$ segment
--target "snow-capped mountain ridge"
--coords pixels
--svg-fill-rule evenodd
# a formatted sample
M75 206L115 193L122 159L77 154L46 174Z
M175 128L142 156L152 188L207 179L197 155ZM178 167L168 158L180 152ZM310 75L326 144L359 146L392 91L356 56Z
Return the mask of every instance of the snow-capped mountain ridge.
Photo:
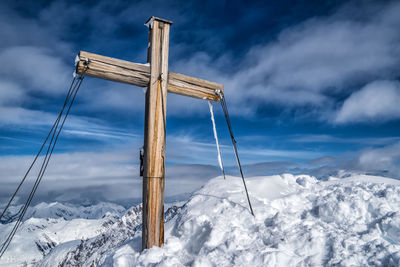
M37 266L54 266L55 261L61 266L97 266L103 263L112 251L116 250L128 240L141 237L142 209L142 205L140 204L130 209L116 222L105 232L98 236L85 240L81 240L79 244L75 243L71 243L69 249L63 247L61 252L57 249L52 252L42 261ZM167 222L173 218L179 211L181 207L171 206L165 213L165 221Z
M40 260L53 249L61 244L67 243L71 241L90 238L98 235L107 230L114 222L118 220L125 210L123 207L112 203L101 203L91 206L82 207L70 204L55 203L41 203L28 209L24 222L17 232L7 251L0 260L0 266L19 266L26 263L29 266ZM4 241L14 225L14 219L8 215L7 219L11 222L0 224L0 242ZM9 214L16 210L20 210L20 206L14 206L10 208ZM23 257L19 256L23 250Z
M115 216L120 217L126 209L119 205L111 203L107 203L101 202L97 204L89 206L81 206L75 205L68 203L64 203L56 202L48 203L42 202L28 209L24 217L24 221L30 218L55 218L53 219L62 218L68 220L76 219L80 218L85 219L98 219L104 216ZM17 205L15 206L10 206L9 208L0 222L4 224L10 223L16 220L23 205Z

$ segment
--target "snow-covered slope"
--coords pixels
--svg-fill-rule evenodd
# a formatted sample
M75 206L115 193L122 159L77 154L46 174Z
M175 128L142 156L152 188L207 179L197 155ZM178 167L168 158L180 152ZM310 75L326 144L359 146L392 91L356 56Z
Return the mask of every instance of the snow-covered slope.
M249 213L240 179L231 176L225 181L221 178L214 179L196 193L166 225L166 244L161 248L156 247L140 253L140 240L139 236L111 253L105 261L104 266L286 266L399 266L400 252L400 190L399 181L395 180L361 175L342 179L331 179L327 181L320 181L308 176L281 175L283 176L257 177L247 179L256 217L254 219Z
M7 251L0 260L0 266L20 266L24 264L30 265L40 260L46 255L55 247L61 244L72 241L90 238L98 235L107 230L126 210L121 206L110 203L101 203L91 206L86 207L57 203L42 203L28 209L25 220L17 232ZM0 242L4 241L14 225L12 217L8 216L6 224L0 224ZM18 212L21 207L11 207L10 211Z
M132 207L120 218L105 225L96 223L97 220L74 219L68 222L76 221L75 228L90 229L82 238L79 233L69 234L73 229L65 229L64 233L72 238L60 241L36 266L243 266L363 266L367 265L382 266L400 266L400 181L376 176L356 175L340 179L332 178L326 181L319 181L311 176L286 174L266 177L253 177L247 179L251 198L256 217L250 214L240 178L227 176L227 181L220 177L210 180L203 188L193 194L191 198L179 207L173 206L167 210L165 228L165 245L161 248L157 247L141 252L141 206ZM88 222L93 222L90 227L84 225ZM63 230L51 229L60 234ZM16 246L12 255L16 255Z
M69 242L55 248L45 259L40 262L37 266L50 267L57 265L62 266L97 266L103 263L107 256L133 237L140 236L141 232L142 214L142 205L138 205L129 210L116 222L108 228L108 230L97 236L86 240L82 240L79 242ZM180 208L172 205L165 214L165 219L167 222L177 214ZM136 250L140 250L139 246Z

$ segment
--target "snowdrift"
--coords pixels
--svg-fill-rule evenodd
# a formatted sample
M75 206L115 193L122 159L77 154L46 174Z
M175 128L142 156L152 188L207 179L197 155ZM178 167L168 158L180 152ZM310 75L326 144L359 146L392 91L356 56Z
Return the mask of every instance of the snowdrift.
M400 259L400 181L376 176L355 175L345 178L331 178L326 181L320 181L310 176L285 174L265 177L253 177L247 179L251 199L256 217L250 215L241 179L236 177L218 177L211 180L201 189L193 194L187 202L172 206L166 213L165 234L166 244L161 248L157 247L141 252L141 206L133 207L119 219L111 223L97 235L58 244L49 252L36 260L36 266L226 266L363 266L367 265L384 266L399 266ZM0 266L6 264L0 261Z
M312 177L303 175L295 176L287 174L282 176L256 177L248 179L249 189L256 217L254 219L249 212L240 178L229 177L225 182L222 178L215 178L193 195L176 216L166 224L166 244L161 248L153 248L140 253L140 236L109 254L104 266L182 266L186 265L201 266L329 266L333 265L350 266L398 266L400 257L400 190L399 181L385 178L360 175L342 179L332 178L328 181L318 181Z

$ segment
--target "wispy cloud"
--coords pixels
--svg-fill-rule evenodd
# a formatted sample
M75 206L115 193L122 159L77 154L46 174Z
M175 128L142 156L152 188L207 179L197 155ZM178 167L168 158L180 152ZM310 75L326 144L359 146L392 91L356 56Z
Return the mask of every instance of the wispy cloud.
M113 129L106 130L102 129L102 130L97 129L81 130L74 130L67 129L63 132L68 135L73 135L89 139L98 138L103 140L109 138L122 140L126 140L126 141L130 140L134 138L139 138L139 135L133 134L130 133L117 131Z
M340 123L347 123L365 121L379 122L381 123L386 121L400 118L400 83L397 81L374 81L353 94L348 98L346 99L341 108L336 115L335 122Z
M391 2L362 5L358 11L352 4L347 4L331 15L312 18L282 31L273 42L254 45L239 62L229 50L216 57L209 55L206 50L192 53L190 57L173 59L170 67L176 71L223 83L226 89L226 94L233 114L243 116L254 115L265 106L276 106L294 110L309 107L301 110L304 116L311 115L315 118L335 123L344 122L346 109L354 100L350 98L341 106L344 100L358 90L377 80L396 78L396 70L400 69L400 65L395 59L399 54L400 38L397 29L400 24L397 18L400 4ZM114 35L120 24L138 24L142 17L127 16L127 12L118 1L113 7L118 16L109 12L107 3L101 2L84 12L84 4L69 5L62 1L55 1L42 10L36 19L25 19L10 11L7 17L13 24L3 23L3 28L13 42L2 46L0 54L11 66L0 71L0 81L10 83L10 75L16 75L9 86L21 88L31 85L30 92L23 92L28 100L31 91L43 90L47 93L62 92L72 69L65 62L65 53L58 53L53 47L66 47L72 57L72 48L62 39L75 37L80 33L70 31L73 25L67 19L73 15L79 20L78 24L85 25L84 31L96 32L100 27L104 38ZM133 111L139 114L144 108L143 95L138 88L108 83L90 82L91 90L79 93L82 105L76 108L94 112L102 108L111 109L115 112ZM168 114L179 117L207 113L207 108L202 101L172 95L168 101ZM13 33L29 24L38 36L28 35L19 40ZM182 21L188 20L183 12L189 7L185 5L170 14ZM137 26L132 26L131 30L139 36L145 36L145 31ZM150 6L140 3L127 9L135 9L148 10ZM82 36L86 42L93 44L98 35ZM177 42L174 54L185 50L184 43ZM51 34L50 45L44 45L40 38ZM226 66L230 66L235 62L234 70L225 71ZM101 23L94 23L99 14L103 19ZM132 57L144 59L138 52ZM357 121L362 121L368 117L360 116ZM386 120L397 118L385 115ZM59 16L60 8L66 12ZM357 20L353 15L355 11L357 15ZM49 69L53 75L47 75ZM145 44L142 49L145 55ZM338 106L340 110L336 116Z
M249 159L253 162L261 157L264 159L283 159L300 160L304 160L311 159L317 157L322 156L321 152L302 150L284 150L270 149L250 147L239 151L246 156L243 156Z
M1 77L11 79L20 83L29 90L35 90L43 92L47 94L53 94L63 92L71 76L71 67L69 67L63 62L62 58L56 55L52 50L40 47L26 46L15 46L4 49L0 52L0 56L4 62L7 62L7 67L1 68L0 73Z
M356 161L357 167L365 171L380 173L385 173L386 175L399 178L400 176L400 142L380 148L372 148L363 150L360 154Z
M132 152L132 147L121 146L118 150L93 152L61 153L53 155L47 171L38 190L35 201L88 201L92 202L99 201L113 201L128 205L141 201L142 187L142 180L139 176L138 160ZM203 185L205 181L220 174L219 169L213 166L197 164L181 164L179 165L168 165L166 169L166 198L170 200L177 199L188 194ZM13 191L27 169L29 164L33 158L32 156L2 156L0 163L1 182L0 191L0 198L7 198ZM39 170L37 165L32 171L20 194L21 200L25 199Z
M269 105L282 107L295 110L304 107L311 107L302 111L320 120L336 123L335 116L337 106L354 92L375 81L386 79L396 79L400 64L396 59L400 54L400 35L397 29L400 25L397 14L400 10L400 4L393 2L387 3L372 3L358 7L352 4L345 5L332 15L312 18L300 24L286 29L281 32L275 41L265 44L259 44L251 48L249 52L242 61L234 74L224 72L220 66L227 65L233 61L229 56L215 59L203 53L199 53L188 59L183 59L175 63L177 69L219 81L224 84L228 100L232 101L234 114L247 116L256 113L258 109ZM393 119L387 115L385 119ZM201 107L193 106L195 110Z
M369 148L342 154L335 156L323 156L306 162L278 161L261 162L254 164L249 164L245 165L245 173L249 175L266 175L286 173L305 174L309 174L321 178L326 178L330 176L340 177L352 173L364 173L400 179L400 170L399 166L400 162L400 142L377 148Z
M360 144L372 146L375 145L385 145L392 144L400 140L400 137L379 137L373 138L367 137L363 138L353 137L340 137L332 135L304 134L306 135L300 135L288 136L286 137L288 142L303 143L320 143L347 144L351 143L356 144Z

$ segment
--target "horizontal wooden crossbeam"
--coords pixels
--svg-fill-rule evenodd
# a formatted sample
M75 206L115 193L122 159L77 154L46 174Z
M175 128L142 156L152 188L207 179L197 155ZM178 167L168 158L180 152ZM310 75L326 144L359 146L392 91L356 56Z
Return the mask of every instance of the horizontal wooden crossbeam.
M149 85L150 77L150 65L139 64L82 51L78 55L76 67L76 73L81 74L83 73L88 76L135 85L142 87L146 87ZM218 89L223 96L223 86L224 85L168 71L168 92L213 101L220 102L221 98L215 93Z

